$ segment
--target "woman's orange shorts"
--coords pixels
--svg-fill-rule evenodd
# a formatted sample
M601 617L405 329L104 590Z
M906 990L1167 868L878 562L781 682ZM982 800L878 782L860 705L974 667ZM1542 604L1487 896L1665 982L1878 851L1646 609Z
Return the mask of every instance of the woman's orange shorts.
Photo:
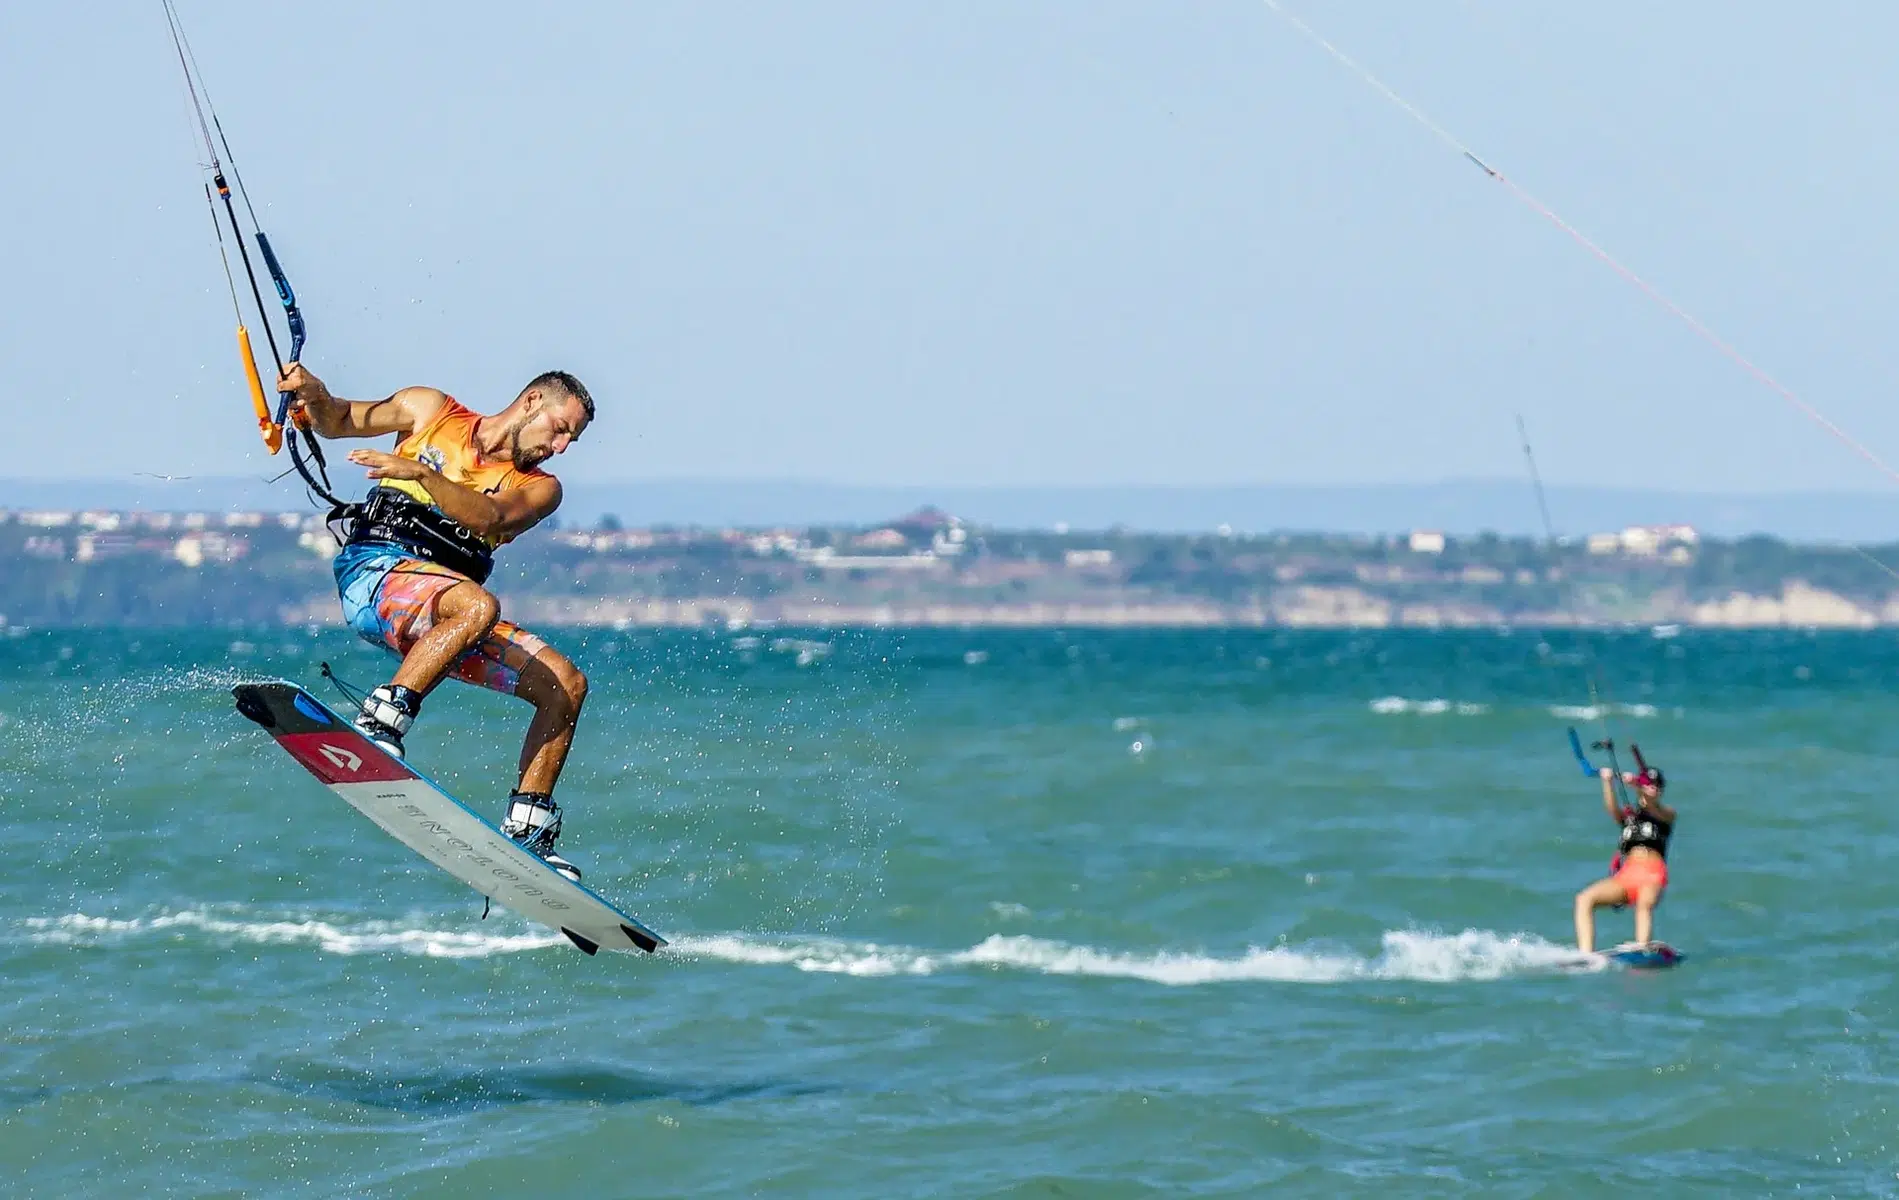
M1625 860L1614 870L1612 878L1624 888L1624 905L1634 903L1641 888L1650 885L1656 886L1659 901L1660 893L1667 888L1668 874L1666 862L1658 858L1645 856L1634 860Z

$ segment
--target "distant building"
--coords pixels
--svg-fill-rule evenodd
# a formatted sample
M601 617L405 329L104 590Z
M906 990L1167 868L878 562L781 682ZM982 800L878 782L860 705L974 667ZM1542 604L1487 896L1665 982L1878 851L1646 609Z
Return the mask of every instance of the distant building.
M1447 540L1444 533L1437 531L1413 531L1410 535L1408 541L1409 550L1414 553L1431 554L1441 554L1446 550Z
M1598 555L1620 553L1636 557L1658 557L1666 552L1670 561L1685 561L1687 549L1699 543L1698 531L1692 526L1683 524L1628 526L1617 533L1598 533L1589 535L1587 545L1589 553Z
M808 547L808 542L792 531L784 530L773 530L750 536L745 544L750 552L761 557L788 556Z
M900 554L840 555L830 546L812 548L801 548L795 554L796 560L809 566L825 570L881 570L928 569L942 561L929 551Z
M206 563L231 563L248 554L249 546L246 536L207 532L187 534L173 544L173 557L186 567L197 568Z
M550 534L551 540L557 544L597 553L649 549L660 540L653 532L645 530L629 530L622 528L608 530L603 527L600 531L578 530L560 530Z
M1653 556L1672 546L1692 546L1698 543L1698 533L1692 526L1679 524L1632 526L1624 529L1619 536L1622 549L1628 554L1640 556Z
M1106 567L1112 565L1115 553L1109 549L1070 549L1065 552L1064 563L1068 568Z
M962 554L967 547L967 533L961 522L957 520L952 526L937 531L932 537L932 550L938 557L951 557Z
M136 552L141 548L134 535L114 533L89 533L80 535L76 540L72 559L78 562L89 562L96 559L122 556Z
M909 548L910 538L896 528L883 528L858 536L852 540L852 546L857 549L877 551L901 550Z

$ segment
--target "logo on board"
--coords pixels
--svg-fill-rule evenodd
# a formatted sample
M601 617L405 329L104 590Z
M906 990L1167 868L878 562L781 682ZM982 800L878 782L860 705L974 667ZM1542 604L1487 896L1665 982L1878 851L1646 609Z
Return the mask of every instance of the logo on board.
M333 765L353 773L358 771L363 763L361 757L348 749L324 743L317 746L318 752Z

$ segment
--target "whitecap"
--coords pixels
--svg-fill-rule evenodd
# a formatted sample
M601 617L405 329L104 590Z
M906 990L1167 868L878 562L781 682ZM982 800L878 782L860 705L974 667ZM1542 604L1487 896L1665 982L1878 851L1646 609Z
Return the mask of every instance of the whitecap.
M32 941L49 944L97 946L122 944L157 936L173 938L199 933L215 941L312 946L327 953L346 955L393 952L431 957L474 958L564 944L562 936L549 932L471 932L434 929L378 920L347 925L309 917L249 918L240 915L222 916L202 910L186 910L125 920L79 913L53 918L28 918L23 921Z
M1372 701L1369 706L1371 711L1380 715L1412 714L1430 716L1452 713L1464 716L1482 715L1490 711L1490 706L1479 703L1457 701L1441 698L1418 700L1397 696L1385 696Z
M1453 935L1407 930L1385 932L1377 956L1309 947L1253 947L1238 955L1220 956L1188 951L1133 952L1108 950L1022 935L992 935L966 951L932 952L907 947L832 939L762 938L741 934L678 938L671 950L683 956L752 965L790 966L803 971L870 977L930 975L945 971L979 969L1047 975L1132 979L1173 987L1242 982L1321 984L1363 981L1408 981L1441 983L1490 980L1578 968L1578 952L1531 935L1472 930Z
M1465 982L1578 969L1578 952L1531 935L1472 930L1452 935L1411 929L1384 932L1378 954L1365 956L1346 949L1280 945L1224 956L1189 950L1119 951L1022 935L991 935L964 950L946 951L840 938L733 933L677 936L663 956L866 978L926 976L955 971L981 971L1137 980L1172 987L1251 982L1326 984L1362 981ZM51 945L108 947L196 938L215 944L254 944L309 948L337 956L388 953L444 958L477 958L566 946L565 938L508 916L485 930L433 928L423 920L346 922L304 914L267 914L191 909L132 918L118 918L79 913L14 921L31 942ZM997 902L990 906L998 918L1019 919L1030 915L1026 906Z
M1595 721L1611 715L1639 719L1653 718L1659 715L1658 707L1650 704L1594 704L1590 705L1554 705L1548 711L1556 718L1569 721Z

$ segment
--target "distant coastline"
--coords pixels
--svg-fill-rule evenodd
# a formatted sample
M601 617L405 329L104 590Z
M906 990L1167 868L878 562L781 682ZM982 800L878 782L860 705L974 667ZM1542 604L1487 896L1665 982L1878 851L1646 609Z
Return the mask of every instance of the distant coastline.
M505 550L492 585L512 619L543 626L778 628L870 627L1335 628L1637 627L1874 629L1899 626L1899 547L1791 543L1768 537L1714 539L1685 524L1631 526L1556 542L1491 534L1464 538L1425 528L1387 534L1090 531L990 528L926 506L884 523L803 527L626 527L612 518L590 528L541 528ZM329 565L337 544L318 518L293 512L0 509L0 627L252 625L329 625L339 620Z
M1362 484L1045 485L873 485L794 479L662 478L623 482L578 481L563 475L566 493L560 516L567 525L592 526L613 513L629 524L698 528L867 527L898 513L934 504L975 526L1006 529L1136 530L1183 535L1225 527L1244 533L1290 531L1372 535L1424 527L1471 538L1487 531L1506 536L1541 536L1539 507L1526 477ZM1884 542L1899 539L1899 489L1732 493L1554 484L1547 488L1547 504L1559 535L1666 522L1690 523L1706 537L1734 539L1760 534L1800 543ZM0 479L0 509L308 513L301 490L284 481L225 476L145 476L109 479ZM363 483L346 464L337 464L342 495L360 495Z

